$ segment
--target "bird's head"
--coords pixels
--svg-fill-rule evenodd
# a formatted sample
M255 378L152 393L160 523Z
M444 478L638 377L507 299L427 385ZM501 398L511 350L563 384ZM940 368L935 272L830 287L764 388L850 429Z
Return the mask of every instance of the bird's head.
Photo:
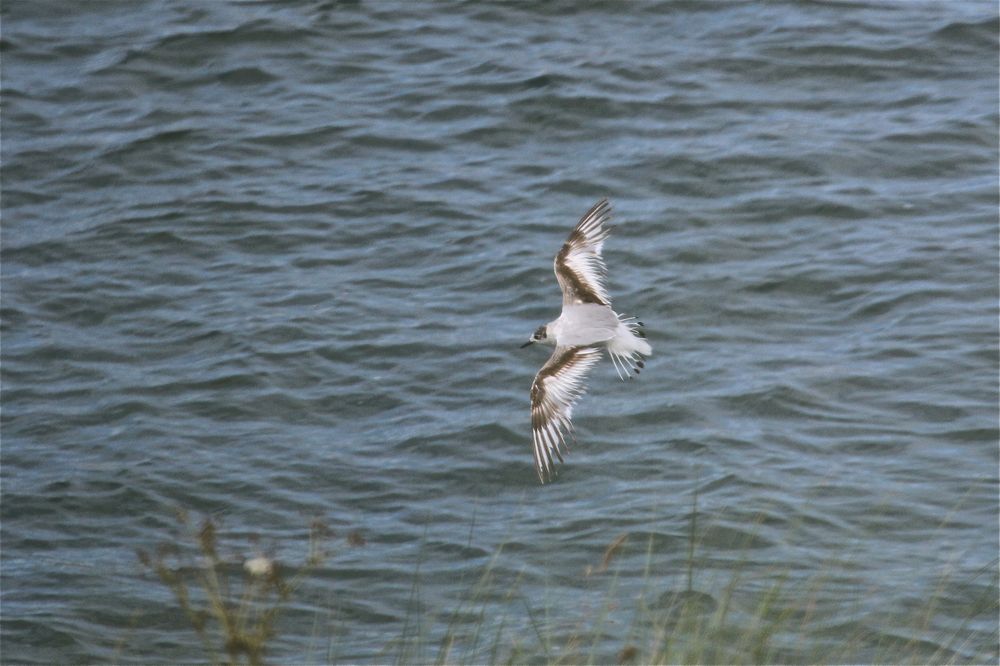
M542 325L533 333L528 342L521 346L523 348L528 346L533 343L538 342L545 344L553 344L555 341L548 337L547 329L547 325Z

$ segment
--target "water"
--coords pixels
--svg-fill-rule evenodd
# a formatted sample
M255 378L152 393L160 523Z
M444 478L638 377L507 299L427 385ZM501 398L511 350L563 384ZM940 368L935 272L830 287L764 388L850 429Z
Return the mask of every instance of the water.
M762 592L782 586L775 604L798 616L773 635L774 660L814 659L848 643L854 659L997 660L998 445L997 8L992 2L448 4L362 2L224 3L142 1L73 3L3 2L2 457L2 640L4 661L34 663L204 660L202 648L167 591L135 558L171 535L176 507L219 520L228 558L262 551L292 565L303 560L309 521L320 518L337 533L324 564L303 580L271 646L272 661L390 661L400 657L433 659L454 611L455 660L486 661L497 634L502 653L518 642L523 660L555 658L574 658L573 635L585 633L583 655L610 662L643 621L635 608L685 590L694 492L699 495L692 589L711 608L734 586L732 620L750 623ZM575 414L578 442L555 484L539 487L532 468L527 389L546 352L517 346L559 310L551 258L578 217L601 196L611 196L618 226L606 248L615 309L644 319L655 351L640 379L623 385L603 362ZM597 573L608 544L628 534L606 573ZM475 603L467 602L486 567L491 581ZM359 529L366 546L344 544Z

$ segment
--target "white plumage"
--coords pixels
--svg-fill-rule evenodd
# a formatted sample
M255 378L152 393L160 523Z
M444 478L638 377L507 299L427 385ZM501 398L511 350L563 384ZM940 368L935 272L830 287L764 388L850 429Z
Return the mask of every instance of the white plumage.
M562 462L561 449L566 448L566 435L572 433L572 407L585 390L583 383L587 372L601 359L600 347L606 348L621 379L640 373L643 363L642 356L650 356L651 349L642 330L643 323L619 315L612 310L606 284L607 270L602 257L603 244L609 235L610 203L603 198L582 217L554 259L554 271L563 295L563 308L559 318L537 329L527 344L539 342L556 346L555 350L536 375L531 388L532 435L536 470L542 483L549 481L555 473L555 458Z

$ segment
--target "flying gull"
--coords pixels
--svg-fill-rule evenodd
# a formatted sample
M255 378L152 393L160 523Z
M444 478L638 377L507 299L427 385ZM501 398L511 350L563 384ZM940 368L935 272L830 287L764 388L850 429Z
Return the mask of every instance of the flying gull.
M562 291L562 311L559 318L538 328L522 348L536 342L555 346L553 353L536 375L530 389L532 434L535 465L541 483L551 480L555 473L554 457L563 462L561 448L567 448L566 435L572 436L571 414L574 404L584 391L583 382L587 373L601 358L601 348L606 349L621 379L630 378L645 366L642 357L651 355L651 347L645 339L642 322L613 312L606 285L607 270L601 255L603 244L610 234L611 207L607 199L602 199L581 218L554 259L554 272Z

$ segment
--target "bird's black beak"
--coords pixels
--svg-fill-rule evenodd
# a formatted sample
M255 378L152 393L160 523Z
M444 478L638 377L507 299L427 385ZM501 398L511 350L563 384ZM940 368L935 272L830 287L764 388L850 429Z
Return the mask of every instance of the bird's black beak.
M522 349L532 344L533 344L534 340L530 340L519 347L522 348Z

